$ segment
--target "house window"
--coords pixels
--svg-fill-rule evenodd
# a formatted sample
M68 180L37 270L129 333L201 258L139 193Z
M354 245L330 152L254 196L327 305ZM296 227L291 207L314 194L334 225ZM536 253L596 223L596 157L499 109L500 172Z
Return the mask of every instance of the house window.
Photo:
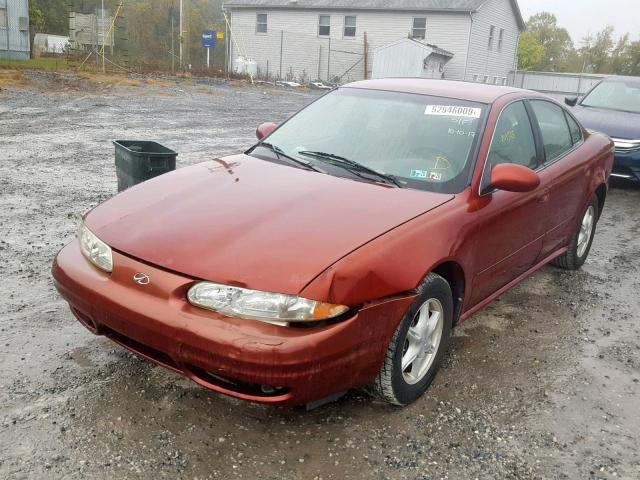
M495 31L496 27L492 25L490 28L489 34L488 47L489 50L493 50L493 48L495 41Z
M267 32L267 14L265 13L257 13L256 16L256 32L266 34Z
M417 39L425 39L426 33L426 17L414 17L413 19L412 32L411 37Z
M356 16L345 16L344 19L344 37L355 37L356 35Z
M319 15L319 19L318 34L320 36L330 36L330 15Z
M7 12L6 8L0 8L0 28L7 28Z
M504 29L500 29L499 33L498 44L498 51L502 51L504 40Z

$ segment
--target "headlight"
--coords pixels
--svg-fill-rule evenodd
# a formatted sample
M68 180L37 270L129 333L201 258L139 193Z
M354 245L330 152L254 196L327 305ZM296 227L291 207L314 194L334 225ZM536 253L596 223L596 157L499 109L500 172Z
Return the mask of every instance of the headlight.
M78 238L82 252L89 261L99 268L107 272L112 272L113 264L111 248L95 236L83 222L78 229Z
M190 288L187 295L190 303L195 306L215 311L227 316L258 320L282 325L291 322L302 322L324 320L336 317L347 311L349 307L310 300L290 295L257 291L237 287L206 282L200 282Z

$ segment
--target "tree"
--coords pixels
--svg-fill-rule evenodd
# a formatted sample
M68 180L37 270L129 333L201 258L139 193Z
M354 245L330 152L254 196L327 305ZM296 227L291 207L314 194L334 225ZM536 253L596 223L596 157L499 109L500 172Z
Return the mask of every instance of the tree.
M583 39L583 46L579 50L579 54L583 61L585 71L592 73L604 74L611 73L612 54L614 47L613 34L614 28L610 26L606 26L602 31L597 33L595 36L589 35ZM619 44L617 54L619 56L624 52L625 44Z
M630 44L627 49L626 59L624 65L618 73L626 75L636 76L640 76L640 41L637 41Z
M32 33L37 33L42 31L45 25L45 17L43 11L41 10L36 2L33 1L29 3L29 19L30 29Z
M562 71L563 67L573 50L573 44L567 30L557 25L557 18L553 14L546 12L541 12L529 18L526 27L527 31L531 33L537 42L544 47L543 57L539 63L539 69L547 71Z
M545 47L539 43L531 32L526 31L521 34L518 47L518 70L534 70L539 69L545 52Z
M68 6L69 0L29 0L29 9L30 17L34 11L36 16L42 22L36 26L33 20L29 20L32 27L37 26L37 30L41 33L55 34L60 35L68 35Z
M624 34L618 41L611 53L609 69L609 73L617 73L625 71L626 66L631 58L631 53L630 49L632 45L629 39L629 34Z

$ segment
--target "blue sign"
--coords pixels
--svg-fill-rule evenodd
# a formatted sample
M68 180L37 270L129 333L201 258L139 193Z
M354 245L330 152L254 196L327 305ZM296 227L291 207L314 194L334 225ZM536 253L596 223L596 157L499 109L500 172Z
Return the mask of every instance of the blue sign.
M210 30L206 30L202 31L201 39L201 43L203 47L208 48L214 48L216 45L217 40L216 37L216 31Z

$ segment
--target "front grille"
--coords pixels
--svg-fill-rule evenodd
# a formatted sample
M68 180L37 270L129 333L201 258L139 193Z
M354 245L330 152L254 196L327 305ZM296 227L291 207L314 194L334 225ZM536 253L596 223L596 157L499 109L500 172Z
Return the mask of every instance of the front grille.
M182 370L173 360L170 356L165 353L143 344L131 338L121 334L107 327L104 327L104 333L108 338L136 354L154 362L164 367L179 373L184 374Z
M629 140L617 139L613 139L615 144L615 152L619 154L628 154L636 152L640 152L640 141Z

